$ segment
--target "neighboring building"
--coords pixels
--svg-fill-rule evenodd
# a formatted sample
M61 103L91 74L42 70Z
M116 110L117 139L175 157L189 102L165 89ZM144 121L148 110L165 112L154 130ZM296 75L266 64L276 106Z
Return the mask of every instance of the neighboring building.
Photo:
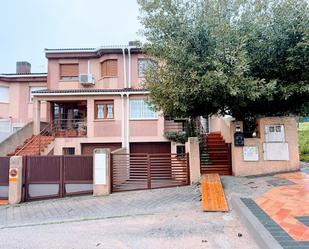
M91 154L94 148L109 148L113 150L120 148L125 148L132 153L171 153L171 143L164 136L165 127L170 125L174 121L166 121L161 113L154 112L147 103L148 91L142 88L143 72L151 61L146 58L138 47L132 46L106 46L97 48L81 49L45 49L48 62L47 90L36 91L34 99L34 134L40 134L39 119L41 111L40 103L46 102L48 106L47 118L50 123L50 127L55 137L53 151L54 155L69 154Z
M33 120L33 95L30 91L46 89L47 85L47 73L31 73L31 65L27 62L16 62L16 73L6 74L0 74L0 142L11 134L20 129L25 125ZM46 116L46 104L42 103L41 109L42 109L41 121L44 121Z

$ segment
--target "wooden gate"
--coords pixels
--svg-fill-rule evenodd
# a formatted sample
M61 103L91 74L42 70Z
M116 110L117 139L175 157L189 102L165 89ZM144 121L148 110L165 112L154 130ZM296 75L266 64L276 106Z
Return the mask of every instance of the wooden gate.
M93 173L93 156L28 156L24 158L24 175L23 184L24 188L23 200L25 201L43 199L55 198L92 193Z
M181 186L188 185L190 181L188 154L172 154L168 153L158 154L129 154L111 154L111 186L112 192L160 188Z
M8 194L9 178L9 171L10 157L0 157L0 199L8 199Z

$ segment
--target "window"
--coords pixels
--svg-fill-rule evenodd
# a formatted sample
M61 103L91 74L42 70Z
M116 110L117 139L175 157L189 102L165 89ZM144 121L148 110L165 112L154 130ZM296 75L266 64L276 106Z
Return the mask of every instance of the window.
M78 64L60 64L60 79L63 80L78 80L79 71Z
M29 102L32 103L33 101L33 95L32 91L42 90L46 90L48 88L44 87L29 87Z
M117 77L118 75L118 70L117 59L108 59L110 60L106 60L101 63L101 76L104 77Z
M11 123L9 119L0 119L0 132L11 132Z
M73 147L64 147L63 150L63 155L75 155L75 148Z
M145 73L149 68L157 65L157 64L154 60L148 59L144 59L144 58L142 59L138 59L138 77L144 77Z
M5 103L9 103L9 87L1 86L0 87L0 102Z
M150 119L157 118L157 116L156 112L152 110L148 103L145 102L145 100L130 100L130 118L133 119Z
M112 100L105 100L103 101L95 101L95 119L113 119L114 117L114 101Z

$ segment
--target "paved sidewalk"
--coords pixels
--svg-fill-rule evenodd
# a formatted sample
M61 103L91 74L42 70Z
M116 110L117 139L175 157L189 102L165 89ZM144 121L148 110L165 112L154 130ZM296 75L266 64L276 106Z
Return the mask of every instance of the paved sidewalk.
M302 167L301 171L299 172L286 173L274 175L273 178L267 181L270 184L274 187L270 189L256 198L240 198L245 205L258 220L281 247L285 249L309 249L309 167ZM260 233L260 229L255 231L256 233Z
M96 198L88 196L24 203L19 206L0 206L0 249L40 249L44 248L53 249L119 249L125 248L142 249L172 248L187 249L204 248L215 249L241 249L245 248L258 249L253 239L248 233L247 229L242 225L232 209L230 213L212 212L201 212L200 191L199 186L187 186L185 187L160 189L148 191L137 191L113 194L107 197ZM232 188L228 195L235 194L238 190L249 196L256 192L264 192L264 187L256 189L255 180L243 178L224 177L223 182Z
M13 206L0 206L0 229L3 228L34 225L52 223L65 222L77 220L83 220L131 216L145 214L153 214L157 213L179 211L191 209L200 210L200 197L199 188L189 186L185 187L144 191L126 192L113 194L107 197L100 197L84 196L60 199L31 202Z

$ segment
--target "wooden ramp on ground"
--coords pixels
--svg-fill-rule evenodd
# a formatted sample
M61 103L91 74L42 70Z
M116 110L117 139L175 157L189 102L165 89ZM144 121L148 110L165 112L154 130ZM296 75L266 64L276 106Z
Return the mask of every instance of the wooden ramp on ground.
M202 210L205 211L218 211L225 212L229 211L228 205L225 196L221 181L219 174L203 174L202 177L202 182L201 186L202 194Z

